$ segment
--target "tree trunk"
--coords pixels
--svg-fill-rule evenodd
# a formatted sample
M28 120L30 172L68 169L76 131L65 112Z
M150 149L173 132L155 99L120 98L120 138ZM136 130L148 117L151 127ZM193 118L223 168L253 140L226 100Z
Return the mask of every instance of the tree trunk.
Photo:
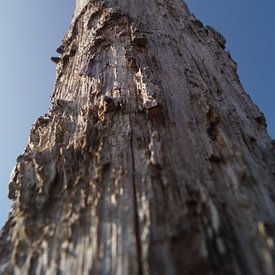
M57 77L50 110L33 125L25 152L19 157L11 179L9 197L14 200L14 205L0 238L0 274L150 274L154 275L165 274L241 274L245 275L274 274L275 251L274 247L275 227L274 189L275 169L274 145L267 133L265 118L242 88L236 72L236 64L225 50L225 39L212 28L203 26L189 11L181 0L112 0L92 1L78 0L71 26L58 50L61 56L53 59L57 64Z

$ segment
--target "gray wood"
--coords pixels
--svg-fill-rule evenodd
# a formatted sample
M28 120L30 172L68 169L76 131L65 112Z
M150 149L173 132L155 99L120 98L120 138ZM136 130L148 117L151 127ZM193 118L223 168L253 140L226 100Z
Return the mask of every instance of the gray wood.
M29 141L23 154L19 157L11 178L9 196L14 202L9 218L1 233L0 242L0 274L184 274L241 274L245 275L274 274L274 230L275 214L274 209L275 147L267 133L265 118L243 89L237 74L237 65L226 51L224 38L211 27L206 27L192 15L181 0L122 0L82 1L78 0L71 26L58 50L61 58L52 58L57 64L57 75L49 112L35 122L30 133Z

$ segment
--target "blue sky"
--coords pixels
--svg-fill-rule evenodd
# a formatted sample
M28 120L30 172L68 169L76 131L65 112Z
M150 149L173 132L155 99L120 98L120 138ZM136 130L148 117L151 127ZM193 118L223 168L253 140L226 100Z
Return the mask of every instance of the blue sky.
M1 2L0 17L0 31L1 35L0 52L0 122L1 126L0 145L0 226L2 226L7 217L10 205L7 195L9 177L17 157L23 150L27 142L30 127L37 117L47 112L49 105L49 98L55 81L55 66L50 60L50 56L56 55L55 50L59 45L71 19L74 4L74 0L49 0L45 1L29 0L14 0ZM275 138L275 110L274 106L275 98L274 88L275 70L275 34L274 30L275 22L275 0L265 0L261 1L255 0L187 0L189 7L205 24L212 25L227 38L227 47L239 65L239 72L240 78L245 88L257 104L266 115L268 121L270 134Z

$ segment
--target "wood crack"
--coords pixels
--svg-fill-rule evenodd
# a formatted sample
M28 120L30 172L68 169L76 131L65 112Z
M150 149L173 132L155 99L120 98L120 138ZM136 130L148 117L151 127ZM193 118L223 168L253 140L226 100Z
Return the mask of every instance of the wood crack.
M138 200L137 195L138 195L135 177L136 171L135 159L134 152L134 147L133 143L134 131L132 120L132 113L131 111L129 117L131 130L130 133L130 146L132 165L132 170L133 168L132 174L133 194L134 211L135 219L135 232L137 249L138 265L138 273L139 275L143 275L142 254L142 250L140 234L140 227L138 211Z

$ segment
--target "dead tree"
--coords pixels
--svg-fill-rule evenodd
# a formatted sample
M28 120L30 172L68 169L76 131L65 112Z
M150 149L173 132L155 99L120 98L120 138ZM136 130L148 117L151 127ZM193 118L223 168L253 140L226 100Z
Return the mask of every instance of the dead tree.
M275 169L274 145L267 133L265 118L245 92L238 78L236 64L225 50L225 39L211 27L206 27L192 15L181 0L101 0L96 1L78 0L71 25L58 51L60 57L51 59L57 64L57 77L49 113L38 119L31 129L29 141L23 154L19 157L11 179L9 196L14 202L10 216L1 233L0 242L0 274L156 274L216 274L269 275L274 274L275 195L274 190Z

